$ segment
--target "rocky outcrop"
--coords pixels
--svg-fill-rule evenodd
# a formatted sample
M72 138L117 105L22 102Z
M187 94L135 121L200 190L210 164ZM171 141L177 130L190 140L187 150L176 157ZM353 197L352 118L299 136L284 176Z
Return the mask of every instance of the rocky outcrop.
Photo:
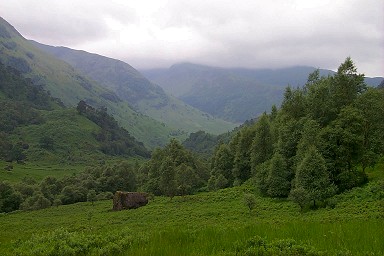
M113 201L113 210L118 211L126 209L135 209L144 206L148 203L148 195L147 193L135 192L127 192L117 191L114 196Z

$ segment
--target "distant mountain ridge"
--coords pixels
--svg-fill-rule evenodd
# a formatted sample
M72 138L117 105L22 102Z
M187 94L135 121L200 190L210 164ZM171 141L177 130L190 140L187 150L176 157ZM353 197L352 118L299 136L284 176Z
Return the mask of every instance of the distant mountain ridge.
M188 104L213 115L234 122L242 122L257 117L265 111L268 112L273 104L278 105L281 103L285 87L289 85L293 87L303 86L307 80L309 74L313 72L317 68L305 66L300 66L288 68L274 69L223 68L200 65L189 63L176 64L167 69L162 69L142 70L141 72L149 79ZM367 85L377 86L384 78L366 78ZM330 70L320 69L320 75L324 76L335 73Z

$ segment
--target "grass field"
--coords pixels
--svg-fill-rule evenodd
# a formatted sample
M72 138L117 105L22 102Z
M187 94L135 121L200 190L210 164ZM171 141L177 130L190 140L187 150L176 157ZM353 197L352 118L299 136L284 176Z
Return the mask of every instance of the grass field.
M257 235L269 242L277 240L287 243L284 239L293 239L300 245L305 245L321 255L384 255L384 198L378 181L363 188L356 188L349 192L335 198L335 207L300 213L298 207L289 201L258 197L255 209L251 213L243 203L243 194L251 190L250 185L190 196L170 198L157 197L146 206L138 209L118 212L111 211L112 201L101 201L94 203L81 203L28 212L18 212L0 215L0 255L69 255L229 255L276 255L274 254L251 254L246 241ZM306 254L290 254L294 255L308 255Z

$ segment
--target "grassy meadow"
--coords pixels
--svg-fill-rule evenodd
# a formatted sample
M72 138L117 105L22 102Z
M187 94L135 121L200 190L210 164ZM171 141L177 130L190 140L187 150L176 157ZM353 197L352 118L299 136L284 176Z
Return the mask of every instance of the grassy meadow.
M190 196L169 198L163 197L156 197L146 206L139 209L113 212L111 200L88 203L80 203L27 212L21 211L0 215L0 255L185 255L384 255L384 198L380 181L376 181L333 198L334 202L333 206L316 210L300 212L299 207L288 201L260 197L256 195L256 207L251 211L243 204L244 193L254 192L250 183L237 187L211 192L206 192ZM267 252L260 252L260 245L263 250L268 247Z

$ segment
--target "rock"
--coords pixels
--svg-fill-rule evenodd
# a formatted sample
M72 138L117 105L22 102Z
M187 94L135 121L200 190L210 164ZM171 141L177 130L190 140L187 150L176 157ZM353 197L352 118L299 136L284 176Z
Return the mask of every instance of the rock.
M114 196L113 201L113 210L118 211L125 209L135 209L144 206L148 203L148 195L147 193L135 192L127 192L117 191Z

